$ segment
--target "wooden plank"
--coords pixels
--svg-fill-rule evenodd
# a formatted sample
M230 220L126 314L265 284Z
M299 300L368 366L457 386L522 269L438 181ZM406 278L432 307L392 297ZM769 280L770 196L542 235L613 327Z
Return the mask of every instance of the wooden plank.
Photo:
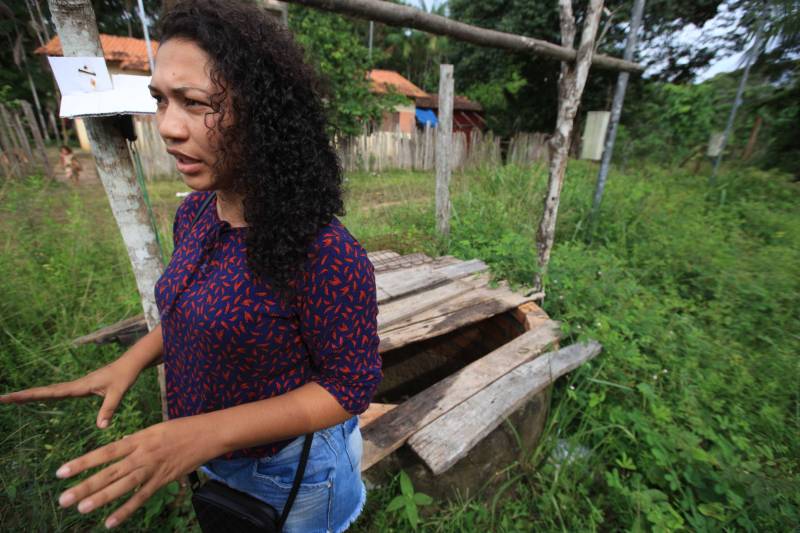
M362 460L362 471L367 469L398 448L412 435L448 411L518 366L536 357L558 340L560 329L557 322L551 321L534 330L527 332L411 398L367 427L363 432L364 444L364 454Z
M422 266L402 269L376 275L376 286L389 298L382 298L380 293L378 297L379 304L390 300L411 294L446 283L450 280L446 275L436 272L429 266L424 265Z
M411 343L441 335L514 308L528 300L526 297L514 293L506 289L497 289L481 288L451 299L431 309L416 316L396 322L379 333L381 339L379 348L382 353Z
M368 257L375 267L376 264L384 262L395 258L400 257L400 254L392 250L378 250L380 251L368 252Z
M456 263L443 265L437 268L427 265L384 272L376 274L376 285L379 290L378 295L378 304L385 303L391 300L403 297L439 286L446 283L450 280L460 279L470 275L488 270L488 266L480 260L474 259L469 261L460 261Z
M359 427L362 429L396 407L396 404L375 403L371 403L366 411L359 416Z
M122 338L133 336L139 337L143 335L147 332L147 324L144 315L142 314L129 318L100 329L92 333L73 340L72 342L74 346L78 346L91 343L98 344L103 344L116 341Z
M380 307L378 318L378 324L379 330L388 328L398 323L418 315L435 307L453 298L482 287L488 285L489 275L482 275L473 279L455 280L435 288L408 297L387 302Z
M434 259L422 253L414 253L402 256L398 255L395 257L384 260L377 263L373 262L376 272L382 272L426 264L433 263Z
M434 269L435 271L443 274L451 279L457 279L476 273L488 271L488 266L482 261L478 259L473 259L466 261L461 261L456 263L444 265Z
M450 468L512 413L521 407L536 394L552 383L559 377L599 354L602 348L598 342L591 341L584 344L574 344L563 349L545 354L512 370L432 422L410 437L407 442L435 475L441 474Z

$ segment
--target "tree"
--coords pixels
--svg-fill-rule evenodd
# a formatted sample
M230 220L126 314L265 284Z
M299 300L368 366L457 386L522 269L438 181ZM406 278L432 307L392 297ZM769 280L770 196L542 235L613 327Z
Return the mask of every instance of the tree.
M381 98L370 92L370 86L366 76L371 66L366 40L357 31L358 24L348 18L293 5L289 9L289 25L299 43L304 46L309 60L323 77L326 87L324 102L329 115L329 120L335 133L346 135L356 135L361 133L368 122L379 120L383 110L393 106L396 100L389 98Z
M457 65L457 92L465 93L485 106L490 128L503 135L520 130L550 131L556 120L558 62L520 54L508 54L498 50L484 49L461 43L453 43L452 61ZM715 15L721 0L677 0L673 2L652 2L645 17L641 48L657 48L659 52L649 56L646 63L663 64L664 79L691 79L697 69L708 64L713 56L708 50L675 43L669 38L689 22L700 25ZM559 41L559 24L558 11L554 1L494 0L449 0L450 14L454 19L491 28L530 36L554 42ZM616 56L622 56L627 25L617 23L631 10L632 0L608 1L599 48L601 52ZM616 72L593 69L586 86L583 108L604 108L610 105ZM576 6L576 18L581 21L584 15L584 5Z

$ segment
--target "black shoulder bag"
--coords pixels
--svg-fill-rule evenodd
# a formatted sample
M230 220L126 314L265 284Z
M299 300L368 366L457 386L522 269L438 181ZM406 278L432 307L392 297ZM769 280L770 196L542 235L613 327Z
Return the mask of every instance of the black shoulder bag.
M282 513L278 515L277 511L273 506L246 493L235 490L224 484L215 480L211 480L201 484L195 471L189 475L193 488L192 504L200 526L203 533L279 533L284 525L299 490L313 439L313 432L306 435L298 469L290 492Z
M234 489L216 480L211 480L201 484L197 472L191 472L189 476L193 491L192 504L200 526L203 533L225 533L233 531L239 533L279 533L285 523L298 492L305 470L313 438L313 432L305 436L304 444L299 464L288 499L280 516L273 506L246 493ZM207 197L194 217L190 226L190 231L216 194L213 193Z

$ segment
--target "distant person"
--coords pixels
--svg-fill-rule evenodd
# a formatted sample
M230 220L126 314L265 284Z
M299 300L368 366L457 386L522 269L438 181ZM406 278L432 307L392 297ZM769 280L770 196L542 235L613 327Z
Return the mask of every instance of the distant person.
M95 424L106 428L122 397L145 367L164 361L169 420L144 429L64 464L56 475L71 479L96 466L100 470L66 490L58 500L62 507L76 506L84 514L131 494L130 498L106 517L106 527L119 525L163 486L201 467L210 478L281 512L290 493L306 441L312 445L296 499L283 528L286 533L343 532L360 515L367 495L360 471L362 444L357 415L366 410L381 380L375 276L366 252L336 217L343 213L342 168L326 131L326 120L314 73L292 35L255 2L202 0L179 2L162 18L161 38L150 88L157 105L157 127L186 185L194 190L179 206L174 223L174 254L155 289L161 323L111 364L73 381L7 394L0 402L11 403L97 394L105 397ZM225 520L224 513L212 531L246 531Z
M79 177L82 167L77 157L74 156L72 149L65 145L62 145L60 149L60 160L66 176L74 185L78 185L79 181Z

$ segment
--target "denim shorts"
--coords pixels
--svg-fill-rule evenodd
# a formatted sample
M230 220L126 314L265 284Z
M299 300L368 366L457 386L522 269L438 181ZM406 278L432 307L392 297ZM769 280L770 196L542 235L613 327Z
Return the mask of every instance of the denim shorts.
M360 467L362 452L362 440L357 417L353 417L341 424L315 432L304 476L284 529L286 533L314 533L318 532L337 533L346 530L355 520L361 512L366 499L366 490L360 475ZM281 514L289 494L297 469L305 437L301 436L291 442L276 455L260 459L247 458L212 460L200 468L209 478L218 480L233 488L250 494L272 505Z

